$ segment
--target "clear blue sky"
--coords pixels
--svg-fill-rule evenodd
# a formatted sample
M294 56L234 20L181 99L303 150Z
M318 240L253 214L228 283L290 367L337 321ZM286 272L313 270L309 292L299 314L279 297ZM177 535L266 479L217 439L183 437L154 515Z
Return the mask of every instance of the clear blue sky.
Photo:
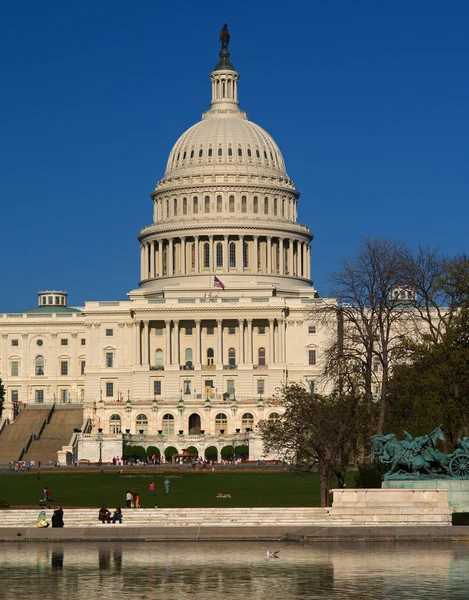
M138 230L152 221L151 191L163 174L172 143L208 108L211 91L209 74L218 60L218 33L224 21L230 25L232 62L240 73L240 106L275 138L283 153L289 174L300 191L300 220L313 231L312 274L321 295L328 295L327 275L338 266L340 257L353 253L360 239L369 234L394 238L411 244L436 245L449 254L468 249L469 143L469 1L372 1L220 2L92 1L75 2L3 2L0 14L1 93L0 97L1 231L0 312L11 312L34 306L38 289L55 288L68 290L70 305L82 305L84 301L118 299L137 286L139 274Z

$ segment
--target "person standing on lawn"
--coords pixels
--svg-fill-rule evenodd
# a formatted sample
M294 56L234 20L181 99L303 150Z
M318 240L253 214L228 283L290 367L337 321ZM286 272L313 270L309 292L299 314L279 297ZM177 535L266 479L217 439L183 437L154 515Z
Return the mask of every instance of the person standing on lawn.
M164 481L165 490L167 494L169 493L170 483L170 482L166 477Z
M131 492L129 491L127 491L126 494L126 508L131 508L132 501L133 497Z
M149 485L149 491L150 495L154 496L155 488L155 484L152 480Z

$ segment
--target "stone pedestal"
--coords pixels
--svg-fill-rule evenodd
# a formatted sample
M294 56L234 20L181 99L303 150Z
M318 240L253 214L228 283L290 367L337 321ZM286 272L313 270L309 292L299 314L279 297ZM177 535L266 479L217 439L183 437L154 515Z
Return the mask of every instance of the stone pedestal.
M448 504L447 489L333 489L333 503L329 513L335 521L340 520L346 525L357 526L394 526L399 525L414 526L418 525L435 526L446 526L451 525L451 517L452 511Z
M447 490L448 496L448 503L453 512L469 512L469 479L437 479L415 480L406 479L404 480L391 479L383 481L382 485L382 489L391 490L400 490L443 489Z

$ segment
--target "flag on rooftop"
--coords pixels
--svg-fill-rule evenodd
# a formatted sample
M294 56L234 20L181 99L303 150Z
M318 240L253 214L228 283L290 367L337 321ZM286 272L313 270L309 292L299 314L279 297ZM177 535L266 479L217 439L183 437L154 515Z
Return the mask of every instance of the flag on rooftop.
M223 283L219 278L215 276L213 285L214 287L218 287L224 289L225 289L225 285Z

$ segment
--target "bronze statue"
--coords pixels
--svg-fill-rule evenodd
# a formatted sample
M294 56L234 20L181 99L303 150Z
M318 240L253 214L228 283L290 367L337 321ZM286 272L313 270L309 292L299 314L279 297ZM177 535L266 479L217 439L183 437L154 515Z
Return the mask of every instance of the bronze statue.
M219 40L222 46L222 49L227 49L230 41L230 36L226 22L220 32L220 36Z

